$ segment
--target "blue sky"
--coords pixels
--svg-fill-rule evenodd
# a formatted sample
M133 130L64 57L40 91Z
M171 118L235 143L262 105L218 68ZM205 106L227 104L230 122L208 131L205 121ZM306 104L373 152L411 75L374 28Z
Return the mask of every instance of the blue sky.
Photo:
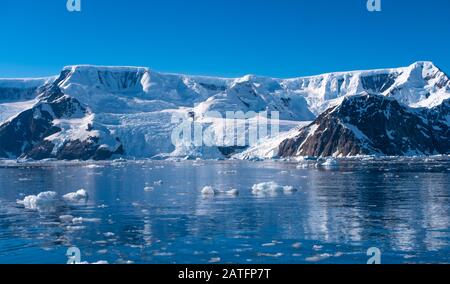
M0 4L0 25L1 33L0 56L0 77L30 77L57 74L63 66L72 64L131 65L148 66L157 71L225 76L238 76L250 73L278 77L291 77L317 74L326 72L404 66L418 60L430 60L450 74L450 0L382 0L383 12L370 14L366 9L366 0L98 0L82 0L82 13L69 13L66 9L66 0L2 0Z

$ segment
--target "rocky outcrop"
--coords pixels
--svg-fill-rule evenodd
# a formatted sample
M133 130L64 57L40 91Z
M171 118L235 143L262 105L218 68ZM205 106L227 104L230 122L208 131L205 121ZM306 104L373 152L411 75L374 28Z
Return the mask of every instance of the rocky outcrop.
M31 108L20 113L0 126L0 158L21 158L39 160L51 158L62 160L82 160L93 159L100 160L107 159L116 154L122 155L124 151L119 139L112 137L107 129L96 126L93 120L93 114L77 100L65 94L54 84L43 87L39 102Z
M386 96L364 94L345 98L341 104L328 110L317 118L313 123L301 129L296 137L283 141L279 147L279 156L283 157L304 156L328 157L329 156L340 157L362 155L383 155L392 156L450 154L450 134L449 130L450 120L450 101L448 100L436 107L429 109L413 109L402 105L395 100Z

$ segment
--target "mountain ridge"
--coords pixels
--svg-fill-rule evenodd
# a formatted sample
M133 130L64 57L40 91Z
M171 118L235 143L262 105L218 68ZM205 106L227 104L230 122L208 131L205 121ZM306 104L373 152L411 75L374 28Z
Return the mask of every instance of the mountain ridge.
M176 113L191 114L196 123L212 128L214 135L218 135L223 123L215 124L201 119L202 115L213 110L223 114L228 111L259 112L279 112L283 121L313 121L331 109L341 105L351 98L364 94L394 99L400 106L410 109L434 109L445 104L450 97L450 81L447 75L431 62L424 61L398 68L328 73L315 76L281 79L248 75L238 78L221 78L202 76L193 76L155 72L145 67L133 67L78 65L64 67L59 76L29 81L5 81L0 81L0 137L3 131L14 134L16 139L13 154L5 150L6 141L0 141L0 156L6 157L43 158L108 158L115 155L138 158L149 158L157 156L220 158L222 152L231 155L233 150L214 147L200 147L193 145L172 145L169 138L176 125L171 124L171 117ZM75 102L85 109L85 123L69 116L62 120L50 112L44 124L49 129L59 128L59 132L48 135L38 133L39 140L19 139L21 134L6 127L26 112L36 112L48 99L54 96L54 107L65 109L64 100ZM80 141L76 155L61 155L64 145ZM28 116L24 116L18 125L34 123ZM101 155L93 155L97 149L108 150ZM81 130L85 134L82 139L75 139ZM447 108L442 107L441 113L448 112ZM282 155L287 155L289 151L280 151ZM288 123L282 132L288 131ZM47 147L40 146L44 140Z
M450 100L444 101L442 105L429 109L413 109L399 104L395 99L378 95L361 94L361 95L345 98L342 104L328 110L317 118L313 123L301 129L296 137L284 140L280 145L278 153L280 157L306 156L325 157L343 157L365 155L404 156L417 155L440 155L450 153L450 127L449 122Z

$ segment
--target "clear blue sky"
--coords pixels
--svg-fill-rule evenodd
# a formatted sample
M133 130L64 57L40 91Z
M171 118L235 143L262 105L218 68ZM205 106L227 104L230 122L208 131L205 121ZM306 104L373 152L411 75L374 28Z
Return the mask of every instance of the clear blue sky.
M147 66L159 71L208 75L237 76L249 73L279 77L292 77L336 71L404 66L418 60L432 60L446 72L450 74L450 0L382 0L382 13L369 13L366 9L366 0L100 0L82 0L82 13L70 13L66 11L66 0L1 0L0 7L0 77L27 77L57 74L63 66L72 64L131 65Z

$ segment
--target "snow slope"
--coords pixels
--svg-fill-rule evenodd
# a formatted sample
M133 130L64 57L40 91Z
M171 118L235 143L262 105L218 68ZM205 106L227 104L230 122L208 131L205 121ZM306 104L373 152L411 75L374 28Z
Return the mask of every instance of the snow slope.
M0 78L0 124L4 122L10 118L15 116L21 112L32 107L37 102L36 98L38 94L38 89L44 85L52 83L57 77L50 77L48 78L24 79L4 79Z
M376 94L393 97L401 103L413 107L426 107L430 108L440 104L446 99L450 97L450 81L447 75L443 72L431 62L417 62L407 67L364 71L359 71L332 73L311 77L282 80L285 88L305 97L308 102L311 111L318 115L330 107L338 105L346 97L363 93Z
M201 111L218 110L277 110L282 111L283 119L302 120L312 120L311 112L316 116L330 107L339 103L343 97L359 94L363 92L391 96L407 106L434 107L450 96L450 80L440 69L430 62L417 62L409 66L401 68L331 73L317 76L288 79L278 79L250 75L231 79L158 73L143 67L118 67L72 66L63 68L67 78L59 84L64 91L91 106L94 110L99 107L113 111L125 111L117 105L107 108L111 103L118 103L128 111L149 110L156 105L158 108L191 107L196 104Z

